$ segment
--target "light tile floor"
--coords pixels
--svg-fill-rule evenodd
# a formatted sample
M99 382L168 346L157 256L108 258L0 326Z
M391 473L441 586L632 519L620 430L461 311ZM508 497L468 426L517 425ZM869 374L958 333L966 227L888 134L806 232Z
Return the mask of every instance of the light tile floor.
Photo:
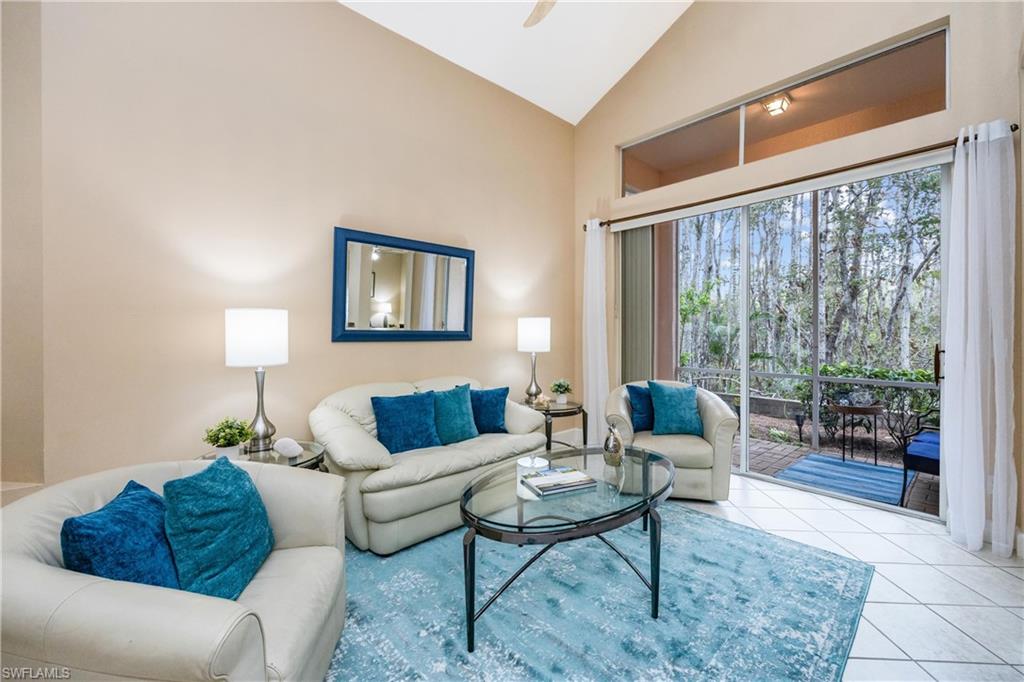
M1016 556L1004 560L987 550L971 553L950 542L943 525L752 479L733 475L728 503L681 502L687 506L799 542L872 563L876 570L846 671L845 680L878 682L923 680L956 681L1014 680L1024 682L1024 558Z

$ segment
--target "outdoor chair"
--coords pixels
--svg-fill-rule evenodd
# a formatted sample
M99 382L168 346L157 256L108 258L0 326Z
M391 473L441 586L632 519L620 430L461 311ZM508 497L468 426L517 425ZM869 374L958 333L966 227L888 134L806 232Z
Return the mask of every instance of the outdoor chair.
M926 473L938 476L940 471L940 433L937 426L926 425L918 429L908 440L904 448L903 463L903 484L900 501L900 506L905 506L908 470ZM918 424L935 410L933 410L918 417Z

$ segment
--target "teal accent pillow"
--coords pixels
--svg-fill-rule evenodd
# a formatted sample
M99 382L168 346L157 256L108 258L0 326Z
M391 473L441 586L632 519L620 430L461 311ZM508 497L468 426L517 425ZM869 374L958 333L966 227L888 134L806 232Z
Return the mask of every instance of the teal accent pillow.
M479 433L507 433L507 428L505 422L506 401L509 393L509 387L488 389L471 390L470 394L475 425Z
M628 384L626 386L631 409L631 420L634 433L653 430L654 418L654 409L651 396L651 390L647 387Z
M114 580L119 580L177 589L179 584L171 549L164 530L165 504L161 496L132 479L117 496L100 509L83 515L66 519L62 526L60 539L64 564L67 569Z
M411 450L442 445L436 426L434 391L391 397L370 397L377 424L377 438L392 455Z
M475 424L469 384L465 384L446 391L434 391L435 422L440 442L445 445L466 440L477 437L479 433Z
M274 537L263 501L250 475L224 458L219 458L198 474L165 482L164 489L166 508L165 525L167 537L173 552L181 588L188 591L229 599L236 599L250 582L273 548Z
M703 436L703 426L697 403L697 390L695 386L678 386L648 381L654 412L653 435L683 434Z

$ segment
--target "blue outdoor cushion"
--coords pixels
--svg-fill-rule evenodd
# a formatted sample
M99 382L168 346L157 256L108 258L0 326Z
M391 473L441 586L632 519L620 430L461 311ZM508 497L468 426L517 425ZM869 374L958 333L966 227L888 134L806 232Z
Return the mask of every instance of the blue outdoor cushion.
M651 381L648 382L654 409L653 435L683 434L703 436L703 426L697 403L696 386L687 386L683 387Z
M628 393L631 409L631 419L634 432L651 431L654 427L654 408L649 387L627 384L626 388Z
M479 434L490 433L507 433L505 418L506 401L509 393L509 387L476 390L471 390L470 394L475 425Z
M475 425L469 384L465 384L446 391L434 391L435 421L438 435L442 444L448 444L462 441L477 437L479 433Z
M923 441L916 438L907 446L907 454L936 460L940 460L940 446L938 442L926 440Z
M70 570L106 578L178 589L179 583L171 550L164 528L165 504L161 496L132 479L117 496L100 509L83 515L66 519L61 528L61 547L65 567Z
M249 474L225 458L218 458L203 471L190 476L169 481L164 484L166 506L165 529L174 555L182 590L235 600L250 582L273 548L274 537L263 501Z
M377 424L378 440L393 454L416 449L438 446L442 444L437 431L435 415L435 403L433 391L392 397L370 397Z

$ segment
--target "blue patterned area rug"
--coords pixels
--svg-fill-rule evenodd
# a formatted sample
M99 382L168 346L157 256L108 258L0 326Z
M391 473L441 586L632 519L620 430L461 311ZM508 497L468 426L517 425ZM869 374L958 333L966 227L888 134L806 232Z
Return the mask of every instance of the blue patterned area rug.
M844 461L838 456L832 456L812 453L777 473L776 477L780 479L795 482L860 498L895 505L899 505L903 483L903 469L848 460ZM910 471L907 478L907 487L910 488L916 476L916 472Z
M650 593L622 560L595 538L572 541L551 550L521 576L477 622L475 653L466 653L461 528L385 558L347 547L348 618L326 680L624 680L841 680L873 572L872 566L668 502L660 506L663 524L660 618L650 618ZM536 550L477 538L477 607ZM646 572L649 554L648 538L638 523L606 534Z

